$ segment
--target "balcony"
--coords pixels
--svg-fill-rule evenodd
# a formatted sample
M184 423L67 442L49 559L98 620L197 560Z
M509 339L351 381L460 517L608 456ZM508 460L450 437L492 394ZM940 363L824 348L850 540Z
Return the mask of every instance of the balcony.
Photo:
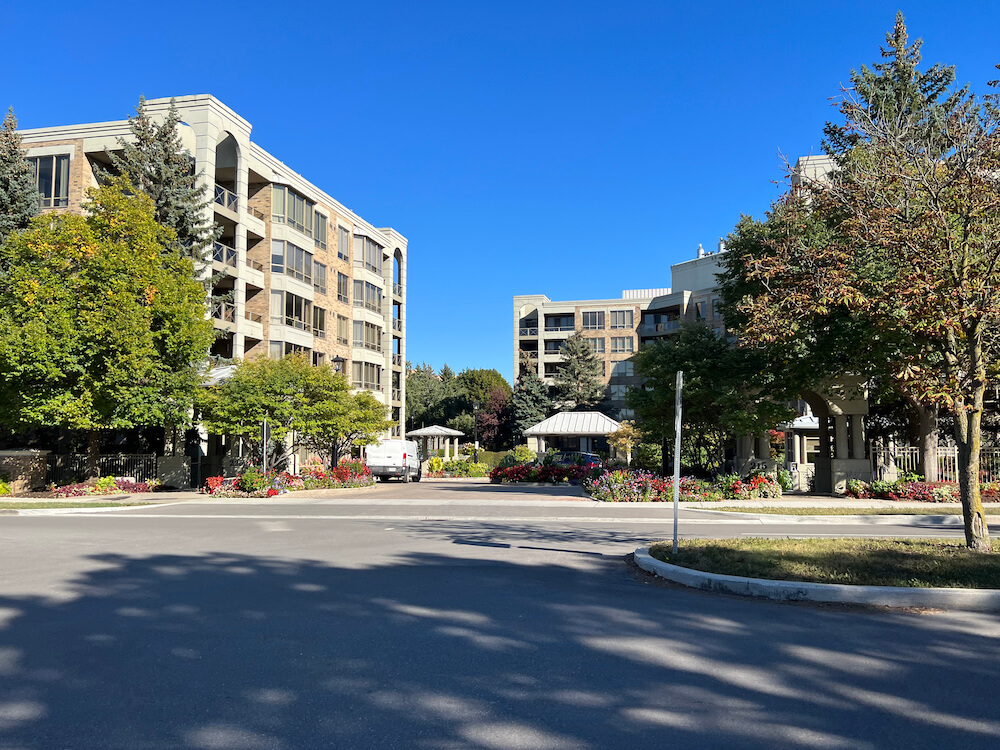
M392 365L398 367L402 367L403 363L403 358L401 354L394 353L392 356Z
M536 326L534 327L523 327L519 328L519 336L538 336L538 327Z
M214 202L219 205L233 212L238 212L239 208L239 200L237 195L221 185L216 184L214 192Z
M661 335L667 333L677 330L680 326L680 320L669 320L665 322L655 323L643 323L640 327L640 335L647 336Z
M572 332L576 329L574 325L546 325L544 329L545 333L552 332Z
M395 282L392 285L392 294L398 297L403 297L403 285Z
M520 357L531 360L538 360L539 356L539 352L536 350L519 350Z
M238 253L234 248L217 241L213 245L213 261L220 263L233 269L237 269Z
M244 326L246 336L260 340L263 338L263 316L245 309L244 316L245 321Z
M401 389L392 389L392 393L391 395L392 401L401 402Z
M403 327L401 319L393 318L392 321L392 329L395 331L400 331L401 333Z
M211 315L214 320L229 323L235 322L235 305L228 302L217 301L212 304Z

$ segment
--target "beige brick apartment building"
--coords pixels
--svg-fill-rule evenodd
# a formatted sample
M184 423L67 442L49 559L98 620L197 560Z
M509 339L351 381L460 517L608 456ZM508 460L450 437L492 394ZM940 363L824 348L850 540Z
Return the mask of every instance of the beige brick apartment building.
M643 344L668 335L677 328L682 320L701 321L724 332L724 325L720 314L715 275L719 270L719 254L706 254L699 245L698 257L671 266L673 288L625 290L620 299L553 301L541 294L513 296L513 371L515 379L526 369L534 369L550 387L562 361L561 351L567 337L579 332L587 339L602 365L610 401L618 419L632 417L625 404L625 394L629 387L640 385L630 358Z
M210 313L220 334L211 352L225 358L279 357L294 352L307 352L315 364L330 363L347 374L355 389L367 389L390 408L397 436L405 423L406 260L408 240L392 228L377 228L251 141L251 124L210 94L175 98L181 120L180 135L213 199L210 217L222 227L222 235L213 247L214 296L227 296L233 301L216 303ZM107 122L23 130L22 141L35 170L43 210L80 210L86 188L96 185L95 166L109 163L106 151L119 149L118 139L130 137L127 119ZM161 121L169 106L168 98L146 101L147 114Z

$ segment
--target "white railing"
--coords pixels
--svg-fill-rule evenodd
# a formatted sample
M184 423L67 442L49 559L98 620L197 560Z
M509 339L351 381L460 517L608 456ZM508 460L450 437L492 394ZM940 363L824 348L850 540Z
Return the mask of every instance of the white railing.
M897 474L906 473L918 474L920 470L920 449L912 446L896 446L892 448L876 448L873 452L873 474L878 479L885 479L891 477L894 467ZM954 446L938 446L937 451L939 481L958 482L958 449ZM980 454L980 482L989 482L1000 481L1000 448L983 448Z

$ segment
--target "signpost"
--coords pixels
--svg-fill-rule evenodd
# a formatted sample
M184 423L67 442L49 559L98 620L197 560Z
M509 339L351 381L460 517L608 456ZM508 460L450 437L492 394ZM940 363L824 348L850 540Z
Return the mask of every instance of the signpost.
M674 505L673 528L673 537L672 552L676 555L678 548L678 527L680 468L681 434L682 400L683 372L677 370L676 379L675 420L675 431L674 464L673 483L673 501Z

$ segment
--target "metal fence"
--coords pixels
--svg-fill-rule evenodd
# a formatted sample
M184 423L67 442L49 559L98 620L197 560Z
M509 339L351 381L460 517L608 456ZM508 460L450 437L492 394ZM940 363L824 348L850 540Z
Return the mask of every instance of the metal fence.
M98 460L98 468L101 476L132 477L138 482L142 482L157 478L157 456L153 454L117 454L117 455L101 455ZM46 483L66 484L85 479L87 472L87 456L83 454L50 455L47 458L47 470Z
M873 452L874 474L877 479L885 479L892 471L893 465L898 473L920 473L920 451L918 447L896 446L889 448L878 448ZM958 481L958 449L954 446L939 446L937 450L939 475L939 481ZM980 456L980 482L1000 481L1000 448L982 448Z

